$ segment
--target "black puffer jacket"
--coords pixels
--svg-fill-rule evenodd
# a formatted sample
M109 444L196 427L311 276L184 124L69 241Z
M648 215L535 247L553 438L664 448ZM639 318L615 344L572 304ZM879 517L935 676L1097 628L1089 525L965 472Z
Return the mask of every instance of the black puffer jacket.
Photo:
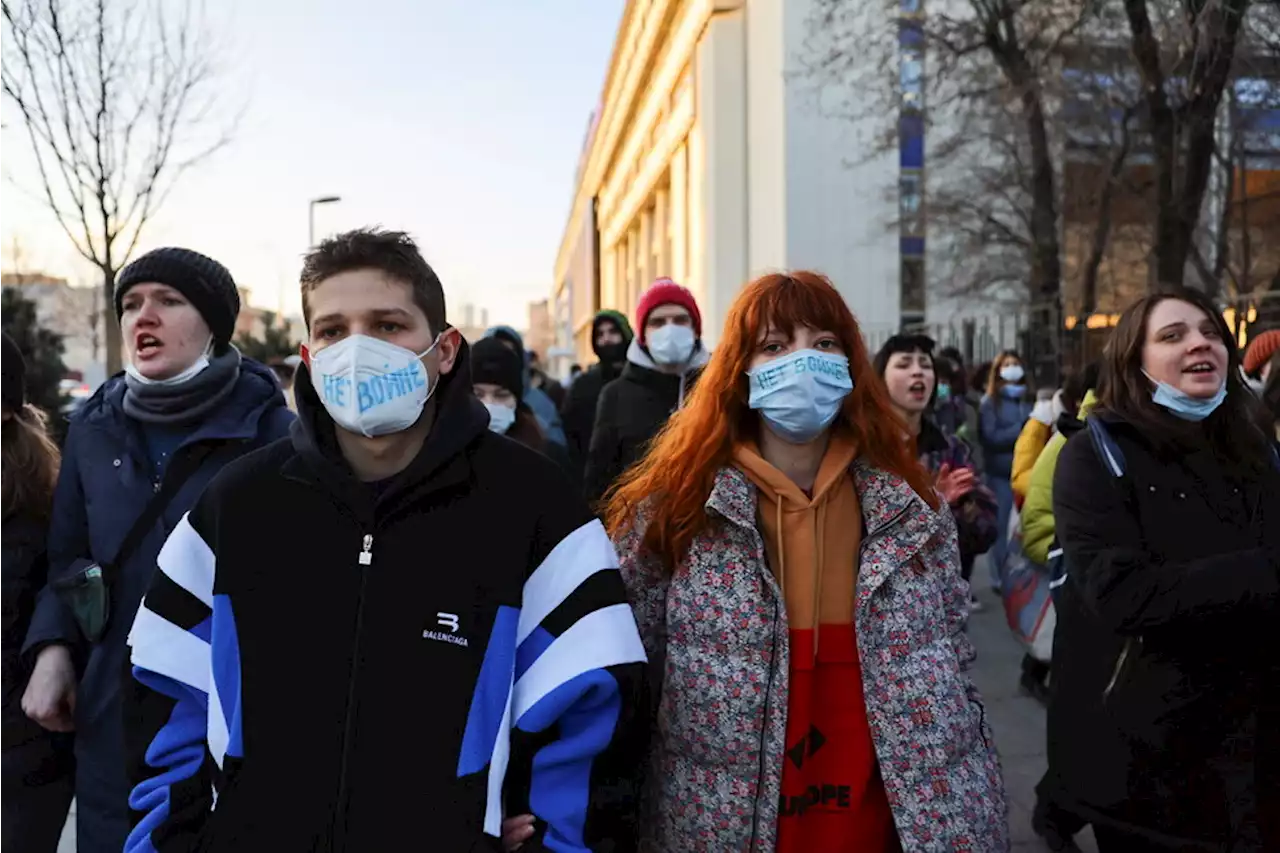
M569 456L577 477L581 479L585 466L591 442L599 399L604 387L619 378L622 368L599 361L578 377L569 388L562 414L562 420L566 435Z
M1048 724L1049 759L1062 781L1062 804L1098 825L1142 835L1173 850L1252 851L1280 850L1280 656L1275 627L1280 623L1280 473L1269 467L1265 474L1235 481L1204 451L1176 455L1159 452L1141 432L1113 416L1101 415L1125 474L1118 479L1094 447L1088 429L1074 435L1060 453L1053 488L1057 535L1065 551L1067 578L1057 596L1053 697Z
M2 691L3 748L7 751L24 745L22 776L30 785L68 771L72 763L70 736L55 735L47 732L22 712L21 701L30 673L20 652L35 608L36 595L46 582L47 566L45 555L45 523L29 516L14 514L3 519L2 596L3 623L2 628ZM15 770L6 757L5 773ZM36 741L45 741L44 747L33 746Z
M600 395L584 477L586 498L595 507L613 482L632 464L642 456L649 442L665 424L670 415L680 407L701 370L709 360L709 354L699 344L684 374L662 373L637 339L632 341L627 354L628 362L618 380L607 385Z

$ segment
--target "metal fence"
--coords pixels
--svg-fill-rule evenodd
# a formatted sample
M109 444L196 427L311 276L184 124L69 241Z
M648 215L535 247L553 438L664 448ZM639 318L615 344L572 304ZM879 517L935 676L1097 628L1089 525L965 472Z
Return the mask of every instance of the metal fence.
M1066 314L1057 306L1050 305L967 316L957 316L944 321L912 325L907 331L926 334L935 341L936 349L955 347L970 370L989 362L1006 349L1017 352L1031 371L1034 383L1040 387L1058 387L1064 375L1083 370L1085 366L1101 357L1120 314L1099 314L1083 317ZM1236 344L1243 349L1256 334L1271 328L1280 328L1280 292L1269 291L1222 302L1224 317L1237 338ZM895 332L875 329L865 335L868 347L873 354Z
M961 355L966 366L971 370L992 361L1003 351L1017 352L1040 385L1056 385L1062 369L1070 360L1063 351L1065 343L1060 312L1055 306L1044 308L1031 307L1023 309L953 317L945 321L914 324L904 331L928 335L935 342L936 350L955 348ZM868 346L874 353L890 335L887 331L867 335Z

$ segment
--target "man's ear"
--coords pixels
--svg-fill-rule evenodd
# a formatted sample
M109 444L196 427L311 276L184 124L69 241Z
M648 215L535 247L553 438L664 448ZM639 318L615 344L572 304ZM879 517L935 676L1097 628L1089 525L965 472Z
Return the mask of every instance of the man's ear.
M439 355L440 375L449 375L454 368L456 360L462 348L463 339L459 331L454 327L448 327L442 332L437 347Z

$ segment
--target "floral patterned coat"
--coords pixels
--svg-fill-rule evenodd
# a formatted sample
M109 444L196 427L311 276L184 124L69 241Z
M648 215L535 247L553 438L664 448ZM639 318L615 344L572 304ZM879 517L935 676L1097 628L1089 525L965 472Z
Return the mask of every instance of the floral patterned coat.
M640 553L643 519L618 542L622 570L655 676L655 722L641 804L641 850L650 853L772 853L775 849L788 708L789 634L782 593L765 561L763 541L756 527L756 490L736 467L721 469L706 505L712 524L695 539L674 577L665 577L656 558ZM857 587L855 622L866 701L876 753L904 851L999 853L1008 850L1007 810L1001 769L979 694L964 673L977 656L963 629L968 615L968 586L960 577L955 525L949 512L934 512L902 479L856 460L852 467L865 525Z

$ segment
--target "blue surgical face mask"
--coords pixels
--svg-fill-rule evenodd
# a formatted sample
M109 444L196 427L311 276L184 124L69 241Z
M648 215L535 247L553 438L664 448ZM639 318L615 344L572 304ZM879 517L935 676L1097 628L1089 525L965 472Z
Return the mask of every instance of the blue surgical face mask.
M1155 379L1143 370L1145 376L1155 385L1152 394L1153 402L1164 408L1177 417L1192 422L1202 421L1214 412L1226 398L1227 392L1225 380L1214 396L1209 398L1199 398L1193 397L1166 383Z
M847 357L805 349L763 364L749 371L749 407L760 412L772 432L790 443L805 444L817 437L835 420L844 400L854 387Z
M945 383L939 383L936 388L936 403L945 403L951 398L951 388L949 384Z

